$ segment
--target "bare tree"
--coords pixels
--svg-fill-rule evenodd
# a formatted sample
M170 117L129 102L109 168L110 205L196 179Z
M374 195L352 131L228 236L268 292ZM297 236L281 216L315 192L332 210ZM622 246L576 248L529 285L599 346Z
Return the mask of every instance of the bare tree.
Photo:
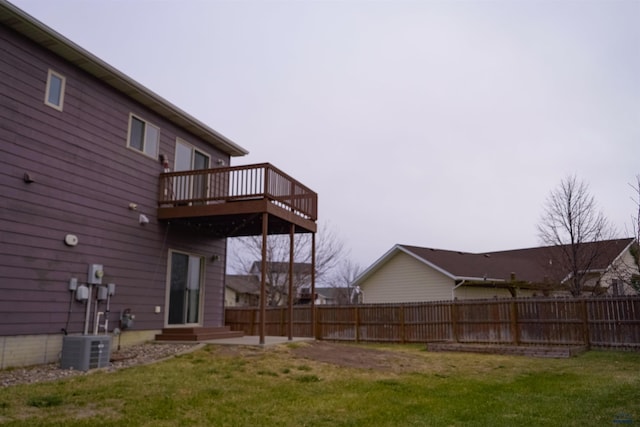
M640 279L639 281L640 271L640 174L636 175L636 180L635 184L630 184L634 191L633 199L636 206L635 216L632 214L632 221L633 237L636 239L631 248L631 253L635 266L631 268L633 272L629 278L628 283L636 292L640 293Z
M633 240L629 249L630 257L624 256L613 266L613 275L614 295L624 295L629 293L636 294L640 294L640 248L638 243L640 240L640 175L637 175L635 183L629 185L633 190L633 196L631 197L635 205L635 211L631 216L631 231L626 229L628 235L632 236Z
M290 235L270 235L267 239L266 255L267 269L266 276L268 299L268 305L280 305L288 295L289 279ZM332 229L324 225L319 228L316 238L315 278L317 284L329 278L330 274L346 256L346 251L343 243ZM262 258L262 236L250 236L252 237L235 238L230 241L230 265L234 271L243 274L251 274L256 262L260 262ZM312 234L295 234L293 247L294 263L293 286L295 294L301 288L309 285L311 281Z
M623 258L621 263L617 267L615 273L617 283L621 285L617 287L618 294L624 294L627 290L632 289L636 293L640 293L640 249L639 245L640 239L640 175L636 175L636 182L628 185L633 189L633 193L632 199L635 205L635 212L631 216L632 220L631 225L631 233L627 232L635 239L631 245L630 250L631 259Z
M589 190L588 185L574 176L568 176L562 180L559 186L551 192L546 201L544 213L538 226L539 236L543 243L556 248L555 254L559 254L554 267L568 276L560 279L567 279L569 290L573 296L580 296L592 266L598 257L602 246L587 244L594 242L610 239L614 236L613 228L605 217L598 209L595 201Z
M341 261L336 267L331 275L330 286L334 289L334 293L338 304L353 304L358 302L358 294L351 284L357 277L360 273L361 269L359 265L351 260L347 258Z

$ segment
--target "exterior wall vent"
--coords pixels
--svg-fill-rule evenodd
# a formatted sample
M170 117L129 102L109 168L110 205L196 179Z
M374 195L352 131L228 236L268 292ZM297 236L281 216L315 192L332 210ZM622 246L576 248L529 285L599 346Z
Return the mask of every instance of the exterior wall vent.
M85 371L108 366L110 360L111 346L111 337L107 335L84 335L82 336L67 336L63 337L63 342L61 364L61 369L71 369Z

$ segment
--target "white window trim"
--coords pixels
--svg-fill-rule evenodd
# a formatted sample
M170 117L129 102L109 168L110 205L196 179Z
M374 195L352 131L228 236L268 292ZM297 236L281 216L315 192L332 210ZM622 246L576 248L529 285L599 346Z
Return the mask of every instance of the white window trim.
M44 101L45 105L49 106L59 111L63 111L64 100L66 85L66 78L61 74L51 69L48 70ZM49 98L51 87L51 78L53 75L61 80L60 97L60 103L59 105L49 102Z
M158 126L154 124L134 113L130 113L129 118L128 124L127 139L127 147L137 153L139 153L153 159L158 159L160 147L160 136L161 130ZM143 137L143 144L146 143L146 136L147 126L151 126L157 129L158 133L158 141L155 153L147 153L144 149L144 144L143 147L143 151L131 146L131 139L132 121L133 117L145 124L145 133Z
M165 315L164 324L164 328L198 326L202 326L204 323L205 295L204 295L206 287L206 257L201 254L179 250L168 248L167 267L165 282L165 304L164 311ZM172 255L175 253L184 255L201 259L200 282L200 297L198 311L199 309L198 323L173 324L169 324L170 293L172 268Z

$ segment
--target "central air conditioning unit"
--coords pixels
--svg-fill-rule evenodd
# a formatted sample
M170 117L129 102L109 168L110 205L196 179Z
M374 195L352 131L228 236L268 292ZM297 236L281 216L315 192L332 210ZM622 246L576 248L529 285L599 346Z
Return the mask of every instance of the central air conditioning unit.
M71 369L85 371L108 366L110 360L111 348L111 337L107 335L85 335L81 336L64 336L62 349L61 366L62 369Z

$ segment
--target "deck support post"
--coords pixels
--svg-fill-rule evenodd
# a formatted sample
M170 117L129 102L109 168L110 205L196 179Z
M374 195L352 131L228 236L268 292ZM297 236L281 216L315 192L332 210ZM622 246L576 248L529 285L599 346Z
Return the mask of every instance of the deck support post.
M316 234L314 231L312 234L311 263L311 312L312 334L313 338L317 340L318 328L316 324L317 318L316 307L315 302L316 298L315 289L316 257Z
M259 330L260 332L259 345L265 345L266 313L266 292L267 258L267 248L268 226L268 213L262 213L262 248L261 271L260 303L260 319Z
M290 228L290 236L289 247L290 251L289 256L289 268L288 309L288 340L292 342L293 334L293 296L294 288L293 284L294 264L294 247L295 225L291 223Z

